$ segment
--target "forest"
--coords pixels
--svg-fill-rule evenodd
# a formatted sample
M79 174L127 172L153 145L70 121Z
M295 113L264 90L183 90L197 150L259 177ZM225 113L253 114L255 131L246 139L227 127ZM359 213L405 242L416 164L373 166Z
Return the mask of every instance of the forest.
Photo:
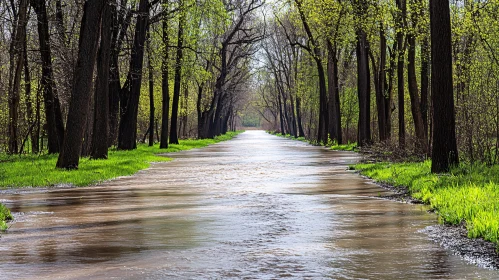
M305 137L317 144L328 145L357 142L359 146L377 146L422 158L433 157L436 172L446 171L460 160L497 164L499 142L498 43L496 34L499 2L495 1L423 1L419 0L373 1L366 0L344 1L321 0L267 1L254 0L208 1L197 0L43 1L13 0L0 3L0 90L4 93L0 97L0 152L7 154L60 153L57 168L77 169L80 157L106 158L110 147L125 150L135 149L138 142L150 143L159 142L162 149L182 138L212 138L245 123L296 137Z
M238 233L253 233L280 225L273 237L291 233L284 227L309 230L327 224L333 216L341 221L331 227L349 224L366 215L400 216L398 203L379 211L380 198L430 205L425 210L403 209L402 222L385 223L385 216L378 221L391 233L402 229L391 227L416 219L434 219L463 231L470 238L480 237L492 244L496 267L499 242L499 41L499 0L71 0L0 0L0 189L27 187L51 187L37 193L2 193L0 208L0 230L7 230L18 213L59 215L60 206L87 213L88 228L120 224L92 211L94 202L107 209L108 198L114 214L133 217L132 225L146 216L163 230L175 232L179 223L190 229L207 222L195 220L210 212L220 220L232 218L225 211L237 213L227 226L242 226ZM306 144L277 138L261 131L246 133L222 148L209 148L219 152L216 156L199 152L168 165L167 153L199 148L231 139L249 127L310 143ZM391 187L395 194L382 196L383 188L375 189L351 169ZM332 204L326 215L323 206L337 202L337 194L354 214L350 220ZM170 219L171 213L189 216L194 221ZM259 215L269 220L260 228L248 230L246 226L262 223ZM361 156L348 152L330 152L328 148L359 151ZM297 190L302 182L307 187L305 196L298 196ZM133 237L141 226L121 230ZM236 212L241 203L249 203L247 213ZM49 219L56 229L71 228L57 224L62 219ZM358 232L369 227L370 220L359 222ZM302 215L300 219L275 219L290 214ZM28 197L39 195L40 210ZM137 175L138 171L150 167L152 161L159 165ZM358 197L372 209L364 211ZM73 188L92 185L88 192ZM248 212L255 216L245 225ZM302 225L285 224L300 220ZM306 216L319 213L320 219ZM157 208L166 211L144 212ZM123 210L131 200L132 208ZM224 207L210 207L220 202ZM439 216L429 216L428 209ZM331 229L320 228L327 235ZM259 237L254 240L274 240Z

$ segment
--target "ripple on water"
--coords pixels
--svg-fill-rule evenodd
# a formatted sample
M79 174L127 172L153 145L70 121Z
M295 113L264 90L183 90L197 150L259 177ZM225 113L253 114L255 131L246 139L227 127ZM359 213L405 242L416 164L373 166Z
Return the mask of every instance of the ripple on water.
M430 240L426 234L417 231L436 224L436 216L428 213L421 207L375 198L390 194L347 168L359 158L353 153L334 151L268 135L263 132L251 131L238 136L235 140L192 151L170 154L174 161L156 164L134 176L118 179L93 187L78 189L58 189L2 192L2 200L15 211L16 220L8 234L2 235L0 245L0 277L49 279L106 278L129 279L275 279L440 279L473 278L499 279L498 271L481 269L468 263Z

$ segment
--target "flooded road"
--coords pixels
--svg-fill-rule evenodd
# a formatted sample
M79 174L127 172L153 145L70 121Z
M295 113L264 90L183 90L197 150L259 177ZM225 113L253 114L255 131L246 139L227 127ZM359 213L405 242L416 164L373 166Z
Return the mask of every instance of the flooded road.
M0 237L0 279L84 279L88 278L125 279L265 279L284 278L307 279L499 279L499 272L473 266L432 242L419 230L436 223L436 215L428 214L422 205L411 205L375 198L389 193L347 169L347 165L359 159L354 153L337 152L269 135L261 131L249 131L231 141L219 143L203 149L172 154L174 161L156 164L132 177L120 178L94 187L73 189L6 191L1 193L0 199L15 212L16 221L7 233Z

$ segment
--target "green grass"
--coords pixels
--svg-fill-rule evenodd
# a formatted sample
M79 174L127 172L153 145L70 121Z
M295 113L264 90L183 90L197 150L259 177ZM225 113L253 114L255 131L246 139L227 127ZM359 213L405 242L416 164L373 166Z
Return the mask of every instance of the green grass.
M13 219L13 218L9 209L4 206L4 205L0 203L0 231L4 231L8 228L6 222Z
M304 142L310 142L304 137L299 137L295 138L294 136L289 134L275 133L267 131L267 133L280 137L287 138L289 139L296 140Z
M125 151L110 150L109 155L107 160L91 160L87 158L81 158L79 165L79 169L70 171L55 168L58 155L26 156L16 156L8 157L4 155L0 157L0 189L20 187L44 187L62 184L71 184L77 186L86 186L121 176L132 175L138 171L149 167L151 162L159 162L170 161L171 158L155 155L161 153L167 153L204 147L218 142L231 139L240 132L230 132L214 139L186 140L180 140L180 145L171 145L167 150L159 149L159 144L149 147L144 144L138 146L137 150Z
M357 147L357 143L355 142L353 143L351 143L339 145L333 145L329 147L333 150L342 151L356 151Z
M441 222L453 225L464 223L468 231L468 237L473 238L482 237L486 240L493 242L499 247L499 166L474 165L464 164L453 169L450 173L438 175L431 173L431 160L420 163L388 163L358 164L353 167L363 174L379 182L383 182L395 186L403 186L408 188L414 198L420 199L425 203L430 205L438 214Z
M341 151L356 151L357 146L357 142L339 145L335 142L331 141L325 146L328 147L332 150ZM271 131L267 131L267 133L277 136L286 138L294 140L297 140L309 143L313 145L314 145L318 144L314 141L308 140L304 137L300 137L296 138L293 136L289 134L276 133Z

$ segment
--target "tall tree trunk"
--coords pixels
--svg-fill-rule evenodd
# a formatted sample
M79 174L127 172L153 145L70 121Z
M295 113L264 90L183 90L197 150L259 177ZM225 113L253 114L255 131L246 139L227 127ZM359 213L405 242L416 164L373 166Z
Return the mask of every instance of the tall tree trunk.
M149 102L150 100L149 107L149 130L150 132L149 137L149 141L148 145L153 147L154 141L154 116L155 112L154 99L154 81L153 66L151 61L152 59L152 53L151 55L152 50L150 44L151 39L150 38L150 30L148 30L147 46L148 50L148 63L149 85Z
M18 153L19 146L18 148L19 137L18 124L20 100L21 76L23 71L24 61L26 55L24 52L24 47L26 39L26 28L28 17L28 0L20 0L19 5L17 20L13 25L13 35L10 50L11 55L10 66L9 91L8 99L9 109L9 121L8 125L9 129L9 153L14 154Z
M40 147L40 134L41 124L40 126L41 121L41 117L40 112L41 108L41 92L40 87L37 91L36 98L36 111L35 116L36 126L34 131L35 135L34 137L36 140L36 153L38 153L43 149L41 148ZM35 146L33 146L33 153L35 153ZM41 146L43 147L43 140Z
M286 134L284 125L284 121L282 101L281 95L279 91L279 89L278 91L276 86L276 88L278 96L279 115L280 120L281 134Z
M393 43L390 54L390 59L389 68L387 72L387 85L386 92L388 100L385 100L385 106L387 133L387 138L390 139L392 135L392 122L391 120L393 111L395 110L395 106L393 102L394 84L394 80L396 64L396 60L398 51L398 44L396 40Z
M186 19L186 11L182 10L184 9L183 0L180 0L179 5L180 12L181 14L179 18L178 37L177 49L175 69L174 86L171 121L170 136L170 144L179 144L178 137L178 114L181 85L182 66L183 52L184 34L184 30Z
M399 145L401 149L405 148L406 129L405 126L405 100L404 96L405 91L404 76L404 57L405 53L404 38L404 32L406 16L406 0L396 0L397 10L397 26L398 30L396 35L398 48L397 61L397 77L398 99L398 108L399 130Z
M298 137L305 137L305 134L303 128L302 122L301 105L301 98L297 97L296 100L296 108L297 114L298 130L299 132Z
M318 70L319 86L319 97L320 103L319 118L319 125L318 138L317 136L318 143L326 144L328 141L327 128L329 127L329 123L327 105L327 93L326 78L324 68L322 63L322 59L315 59Z
M45 117L47 125L48 149L48 154L58 153L62 146L64 138L64 124L53 73L49 31L47 10L46 9L46 4L44 0L30 0L30 4L37 15L37 24L39 41L42 66L41 86L43 95L45 110Z
M33 108L32 95L31 78L28 60L27 51L27 43L24 39L24 52L23 50L25 56L24 61L24 71L25 93L25 101L27 118L29 129L28 134L29 132L31 143L31 152L34 154L38 153L39 149L38 144L38 137L36 134L36 120L33 119Z
M111 51L112 27L114 24L114 17L113 17L115 6L111 4L105 6L102 19L101 28L101 34L100 47L98 52L97 65L97 72L94 103L94 120L92 137L93 137L90 157L93 159L107 159L108 155L109 121L109 87L110 65Z
M330 139L335 140L338 144L342 144L341 117L340 109L339 90L338 66L337 49L328 39L327 43L328 53L328 84L329 106L329 129Z
M197 137L202 139L203 134L203 130L205 122L205 115L202 109L202 100L203 96L204 84L202 83L198 85L198 90L196 106L197 112L198 124L197 129L198 127L198 133Z
M294 94L290 93L290 103L291 123L293 134L293 135L296 139L298 136L297 126L296 122L295 105L293 95Z
M428 99L429 79L429 68L430 52L429 47L428 37L424 37L421 47L421 99L420 108L422 116L425 133L428 137L429 133L428 129L429 125L428 119L429 111ZM430 143L429 141L426 143Z
M130 61L130 66L129 71L125 85L122 90L120 101L120 105L122 109L122 115L120 120L118 136L118 149L123 150L129 150L136 149L138 109L142 82L142 75L147 26L149 22L149 10L150 6L148 0L140 0L137 21L135 29L134 40Z
M64 17L62 9L62 5L60 0L56 0L56 23L58 35L59 38L64 47L66 47L67 46L65 30L64 21Z
M386 141L388 138L387 123L390 119L387 119L387 114L385 110L387 109L386 102L388 102L388 98L386 96L386 91L385 87L386 83L386 75L385 71L386 63L386 49L387 47L386 42L386 38L383 25L380 25L380 30L379 34L380 40L380 51L379 64L376 71L375 83L376 89L376 102L378 121L378 127L379 137L380 141Z
M169 53L168 18L165 12L162 19L162 37L164 49L162 59L162 117L161 132L160 149L168 149L169 112L170 106L169 83L169 77L168 73L169 61ZM169 0L163 0L162 2L164 11L168 11L168 7Z
M420 108L420 101L417 82L415 61L416 55L416 43L414 34L408 34L408 42L409 46L408 53L408 84L411 103L411 110L414 122L417 141L416 148L420 150L426 154L428 149L427 142L427 135L425 130L422 116Z
M433 112L433 135L432 158L432 173L439 173L449 171L450 167L459 163L455 127L455 115L453 89L452 60L451 33L449 0L430 0L431 54L432 67L431 74L432 100Z
M120 109L120 95L121 89L119 65L119 54L122 48L123 42L127 33L128 26L130 25L132 14L130 10L125 8L127 0L122 0L120 4L122 8L118 14L116 7L113 4L113 15L114 21L112 37L109 82L109 134L108 147L116 144L117 140L119 123Z
M98 41L100 33L100 23L103 10L108 1L105 0L90 1L85 3L80 33L79 50L77 63L75 71L75 78L73 86L67 122L67 133L64 141L63 148L60 154L56 165L58 168L73 169L77 169L79 160L87 117L89 110L89 104L91 97L91 92L93 73L96 57Z
M322 52L318 43L312 33L307 20L304 12L302 8L302 0L295 0L296 5L298 9L300 16L302 22L308 38L311 44L312 48L310 51L316 63L318 72L319 84L319 124L317 138L317 142L326 144L328 140L327 129L329 125L328 109L327 98L327 90L325 73L321 58Z
M358 90L359 109L358 142L358 146L364 146L371 143L370 114L370 76L368 54L367 35L362 29L357 32L357 47L356 51L357 57Z

